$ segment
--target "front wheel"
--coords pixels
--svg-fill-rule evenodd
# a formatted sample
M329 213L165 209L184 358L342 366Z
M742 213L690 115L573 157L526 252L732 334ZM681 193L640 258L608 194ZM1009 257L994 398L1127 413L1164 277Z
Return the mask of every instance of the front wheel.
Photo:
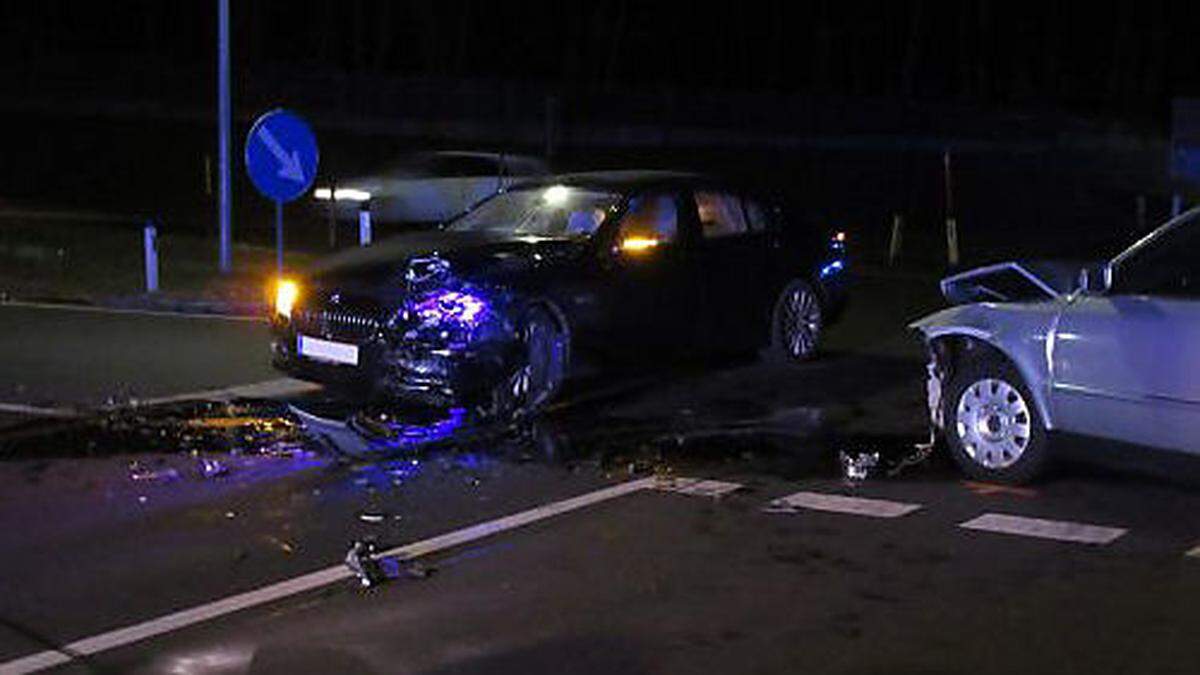
M986 356L970 360L951 378L944 401L945 436L952 456L966 474L974 479L1005 483L1023 483L1032 480L1042 472L1048 459L1048 438L1042 419L1022 378L1012 365L999 357Z
M797 279L786 284L776 301L772 315L770 341L767 354L773 360L786 363L797 363L810 360L816 355L824 325L823 309L820 298L812 285L805 280Z
M494 412L498 415L511 418L526 416L545 406L559 391L565 378L568 358L568 337L566 331L546 308L535 306L527 309L519 324L519 335L522 352L522 361L511 375L498 385L493 394Z

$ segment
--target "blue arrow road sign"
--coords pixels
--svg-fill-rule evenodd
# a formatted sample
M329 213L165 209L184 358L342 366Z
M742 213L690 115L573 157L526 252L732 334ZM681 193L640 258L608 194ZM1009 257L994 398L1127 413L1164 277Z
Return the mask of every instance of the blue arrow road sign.
M315 179L319 158L319 153L315 137L307 123L294 113L283 109L277 109L260 116L249 132L245 145L245 161L248 173L255 187L265 196L279 203L291 201L307 191Z

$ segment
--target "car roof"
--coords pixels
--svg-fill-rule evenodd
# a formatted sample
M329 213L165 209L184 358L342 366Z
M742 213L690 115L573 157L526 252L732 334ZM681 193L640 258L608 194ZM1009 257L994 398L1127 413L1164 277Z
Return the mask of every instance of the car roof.
M693 185L699 183L715 183L719 181L702 174L678 171L629 169L558 174L520 182L513 188L523 188L558 184L574 186L600 188L623 192L639 188Z

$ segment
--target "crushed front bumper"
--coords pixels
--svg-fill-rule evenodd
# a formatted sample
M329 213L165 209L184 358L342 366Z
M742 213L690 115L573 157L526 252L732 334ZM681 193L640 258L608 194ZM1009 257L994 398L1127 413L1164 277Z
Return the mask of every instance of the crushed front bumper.
M448 346L400 340L391 341L384 335L353 342L359 348L359 363L355 366L328 363L307 358L297 353L297 333L291 326L277 325L273 329L272 366L292 377L315 382L365 398L413 401L438 406L468 406L488 403L495 388L507 382L520 367L523 352L515 341L494 341L468 346Z

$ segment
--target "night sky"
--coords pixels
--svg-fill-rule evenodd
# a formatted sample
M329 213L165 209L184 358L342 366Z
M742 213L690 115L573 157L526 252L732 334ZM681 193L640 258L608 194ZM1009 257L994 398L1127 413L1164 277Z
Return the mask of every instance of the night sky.
M444 0L437 2L280 2L233 0L234 67L283 64L329 72L522 80L602 87L635 85L781 91L958 103L998 108L1062 109L1154 129L1164 129L1171 97L1200 95L1200 59L1194 46L1200 31L1200 2L1066 2L1018 3L994 0L951 2L773 2L720 5L626 2L505 3ZM91 70L131 61L191 69L212 67L215 29L215 1L71 2L6 2L0 10L0 56L34 74L46 64L71 64L83 78Z

